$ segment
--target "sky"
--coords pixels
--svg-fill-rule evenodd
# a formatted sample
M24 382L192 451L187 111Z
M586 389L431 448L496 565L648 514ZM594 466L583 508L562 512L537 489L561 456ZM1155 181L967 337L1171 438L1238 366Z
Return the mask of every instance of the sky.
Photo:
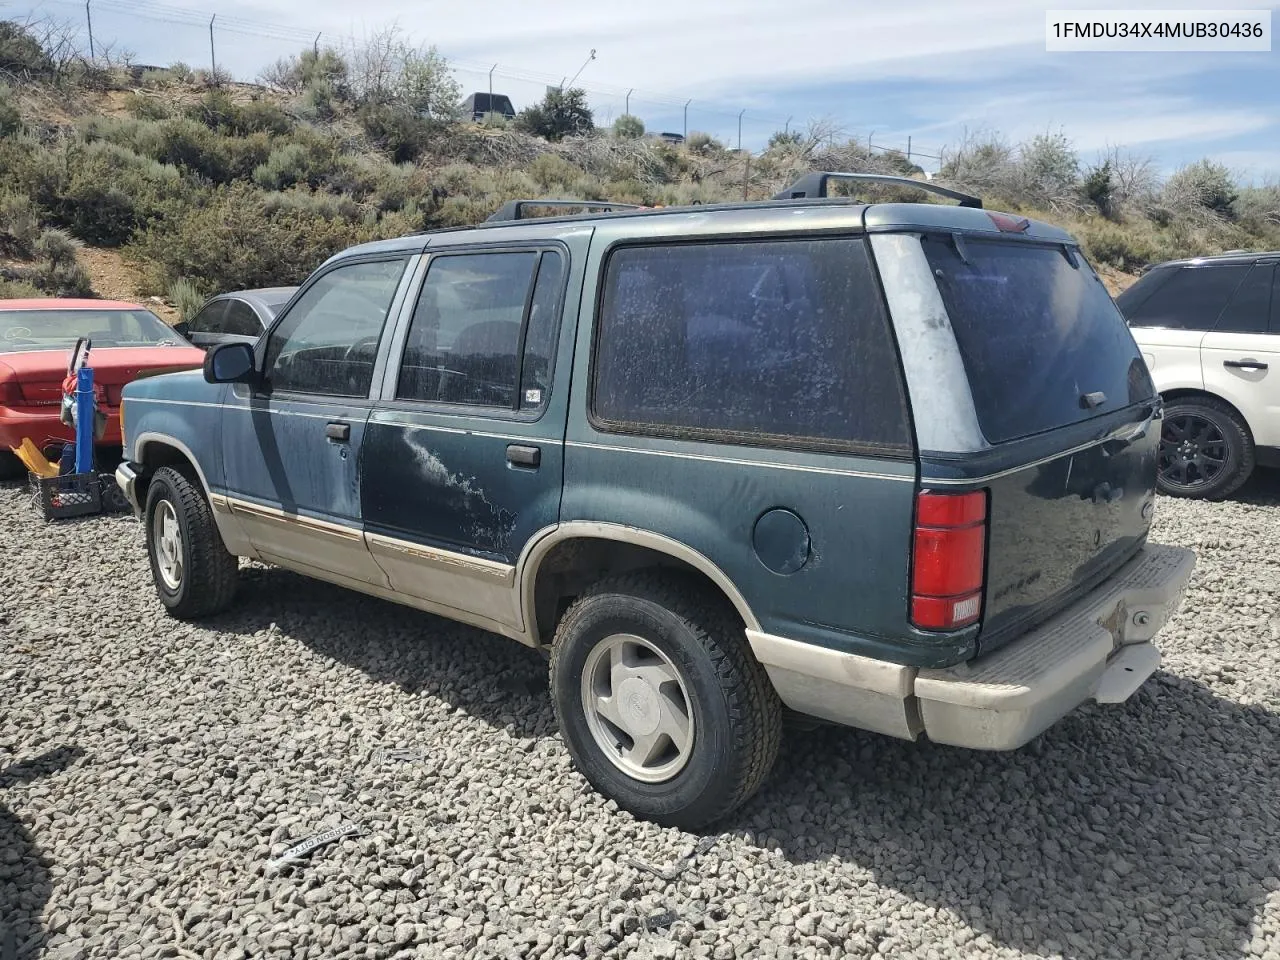
M493 91L509 95L519 108L539 98L548 86L578 75L601 125L624 113L630 88L630 109L652 131L703 130L737 146L740 111L742 146L758 150L776 130L822 120L878 146L906 149L927 169L936 169L938 153L968 136L996 133L1014 142L1045 132L1067 134L1087 164L1112 145L1151 159L1163 173L1206 156L1225 163L1245 182L1280 181L1280 42L1268 53L1050 53L1045 50L1045 9L1171 9L1175 2L1056 0L1044 5L1017 0L651 0L640 3L603 0L360 0L89 0L96 38L130 49L138 62L209 64L209 17L213 15L217 62L240 79L255 79L264 65L312 43L351 42L394 23L416 42L434 45L452 61L465 92L488 90L493 66ZM83 24L84 0L0 0L0 17L51 16ZM1197 0L1196 9L1270 9L1274 30L1280 30L1280 5L1273 0Z

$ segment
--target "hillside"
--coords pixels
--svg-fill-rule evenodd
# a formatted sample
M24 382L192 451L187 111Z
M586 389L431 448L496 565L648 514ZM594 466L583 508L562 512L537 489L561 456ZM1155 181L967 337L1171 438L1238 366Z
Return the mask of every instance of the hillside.
M740 153L696 132L681 147L644 137L640 121L625 116L609 131L595 129L582 91L556 91L513 121L491 118L475 124L459 113L459 89L439 55L405 46L393 31L375 36L370 49L346 59L331 51L308 51L264 72L264 86L237 85L182 66L145 71L50 53L26 27L0 22L0 297L40 292L164 298L186 312L217 290L299 281L326 256L355 242L430 228L477 223L510 198L549 196L669 205L767 197L811 169L921 174L898 153L867 154L866 148L818 123L806 133L777 134L761 154ZM1115 151L1091 165L1084 164L1063 136L1044 135L1016 146L988 136L951 149L939 181L983 195L989 206L1055 221L1079 236L1114 292L1148 264L1176 256L1280 246L1280 187L1239 187L1224 168L1203 160L1160 182L1150 162ZM869 199L894 198L902 191L859 188Z

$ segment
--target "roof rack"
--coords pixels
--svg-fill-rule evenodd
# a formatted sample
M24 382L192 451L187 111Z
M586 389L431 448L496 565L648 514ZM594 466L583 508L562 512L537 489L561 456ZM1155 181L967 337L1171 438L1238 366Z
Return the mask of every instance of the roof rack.
M908 186L958 201L960 206L981 209L984 205L980 198L939 186L930 182L901 176L863 173L815 172L802 177L789 187L776 195L773 199L780 200L815 198L824 198L828 196L828 184L830 180L863 181Z
M549 199L539 200L528 199L509 201L496 212L487 218L486 222L508 221L527 219L526 210L532 207L556 207L577 208L592 212L609 212L621 210L630 210L647 209L641 205L603 201L559 200Z

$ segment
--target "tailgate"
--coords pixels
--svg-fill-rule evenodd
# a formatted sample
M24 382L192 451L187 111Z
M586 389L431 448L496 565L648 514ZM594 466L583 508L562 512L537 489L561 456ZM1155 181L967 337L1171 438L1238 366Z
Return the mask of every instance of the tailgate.
M1043 621L1122 567L1145 541L1154 505L1154 483L1159 426L1149 419L1151 407L1138 407L1112 433L1112 439L1043 462L1021 467L989 481L989 534L985 610L978 650L988 652Z

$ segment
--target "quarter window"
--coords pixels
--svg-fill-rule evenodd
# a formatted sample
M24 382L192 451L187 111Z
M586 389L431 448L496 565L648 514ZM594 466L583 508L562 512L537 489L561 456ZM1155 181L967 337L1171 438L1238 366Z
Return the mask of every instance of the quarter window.
M870 452L904 452L911 446L898 360L864 240L832 239L623 247L609 258L598 325L593 390L593 416L606 429L749 443L787 441L870 448Z
M348 397L368 397L372 381L374 363L388 312L406 263L404 259L352 263L332 269L309 286L270 334L266 358L267 380L273 390Z

